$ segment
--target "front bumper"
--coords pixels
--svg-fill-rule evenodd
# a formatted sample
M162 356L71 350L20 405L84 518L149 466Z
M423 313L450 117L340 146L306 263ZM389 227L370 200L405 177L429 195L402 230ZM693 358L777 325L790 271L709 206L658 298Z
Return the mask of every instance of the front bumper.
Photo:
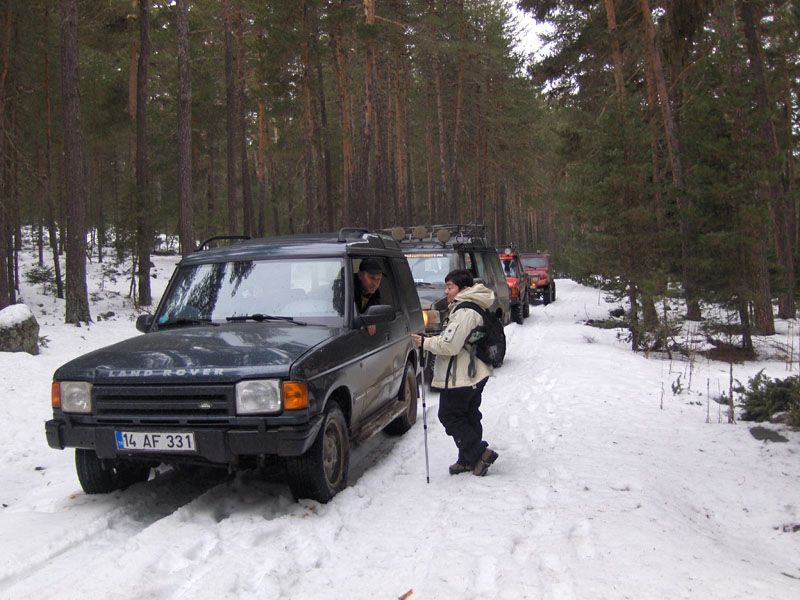
M239 456L252 455L301 456L310 447L317 435L323 420L322 416L315 416L307 424L286 426L268 429L241 429L226 427L203 428L140 426L121 425L116 427L104 424L95 426L70 424L62 420L50 420L45 423L46 437L50 447L60 449L71 447L94 449L100 459L113 459L125 456L150 457L156 459L174 461L204 459L212 463L224 464L235 463ZM194 432L197 450L189 453L163 452L150 452L118 450L116 444L115 431L178 432Z

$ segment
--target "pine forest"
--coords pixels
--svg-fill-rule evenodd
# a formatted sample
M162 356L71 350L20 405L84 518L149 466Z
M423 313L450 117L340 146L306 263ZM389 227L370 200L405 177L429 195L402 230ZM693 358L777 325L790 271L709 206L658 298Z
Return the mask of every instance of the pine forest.
M0 309L18 301L23 236L32 234L42 271L65 302L65 322L78 324L92 320L85 260L130 263L131 300L143 308L151 306L150 257L167 240L176 240L183 255L214 235L261 236L440 223L485 223L493 243L550 252L562 277L597 282L627 304L632 350L666 347L669 328L664 302L681 302L686 320L701 320L709 305L722 306L735 316L737 345L752 350L751 336L774 334L774 319L796 316L800 134L800 4L795 0L508 0L4 0L0 5ZM543 47L533 55L520 51L518 10L541 26Z

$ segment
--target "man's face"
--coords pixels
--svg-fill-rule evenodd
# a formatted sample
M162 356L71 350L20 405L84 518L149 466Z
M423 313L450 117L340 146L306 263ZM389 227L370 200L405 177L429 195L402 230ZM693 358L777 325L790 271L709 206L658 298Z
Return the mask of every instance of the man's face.
M450 281L446 282L445 290L448 303L452 303L455 297L461 290L455 284Z
M382 278L382 273L378 272L374 273L365 271L359 271L358 276L362 287L365 292L370 295L375 293L380 286Z

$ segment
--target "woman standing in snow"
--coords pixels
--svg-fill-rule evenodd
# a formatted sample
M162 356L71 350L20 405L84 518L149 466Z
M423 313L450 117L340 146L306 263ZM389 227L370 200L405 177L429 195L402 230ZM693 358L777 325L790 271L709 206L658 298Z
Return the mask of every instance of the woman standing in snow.
M442 333L438 336L426 338L416 334L412 335L417 346L436 355L431 386L440 390L440 396L438 416L447 434L453 438L458 449L458 460L448 468L451 475L472 471L475 475L484 476L498 455L482 438L482 430L480 407L483 390L493 369L470 352L467 343L472 330L483 324L483 316L474 309L467 307L457 310L459 303L471 301L486 311L495 301L495 293L482 284L475 284L471 272L464 270L454 270L447 274L445 291L449 305L449 314Z

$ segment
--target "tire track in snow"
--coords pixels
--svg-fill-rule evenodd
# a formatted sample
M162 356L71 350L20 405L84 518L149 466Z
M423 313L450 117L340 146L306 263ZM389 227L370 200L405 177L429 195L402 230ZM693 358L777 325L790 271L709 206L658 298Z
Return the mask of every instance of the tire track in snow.
M91 496L80 494L70 497L67 502L76 501L74 507L65 507L64 510L77 510L90 504L110 502L114 506L111 510L97 515L68 531L53 531L47 540L36 540L36 550L24 556L24 561L5 565L0 571L0 594L4 595L29 576L39 577L41 571L60 561L82 555L87 547L115 537L127 536L145 530L160 520L172 514L181 507L205 492L210 484L203 485L197 482L179 481L176 472L159 473L155 478L145 483L136 484L127 490L103 496Z

